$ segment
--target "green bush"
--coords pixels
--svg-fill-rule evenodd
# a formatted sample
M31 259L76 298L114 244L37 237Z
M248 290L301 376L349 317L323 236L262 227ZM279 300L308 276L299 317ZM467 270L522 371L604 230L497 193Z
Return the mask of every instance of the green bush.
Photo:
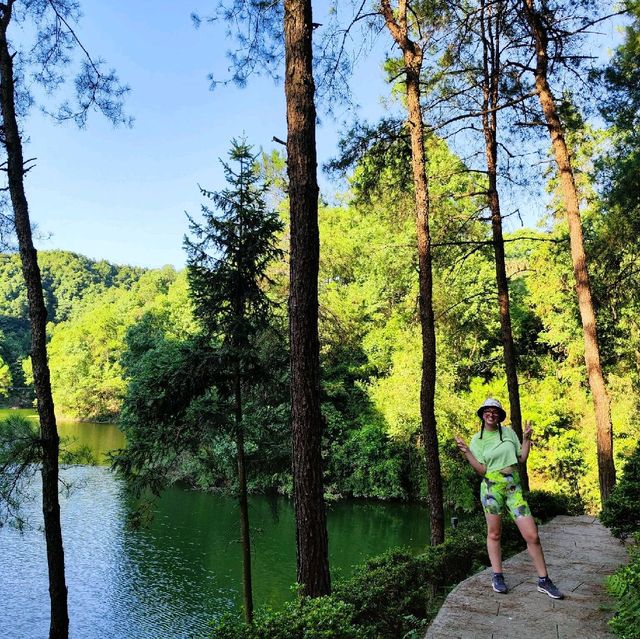
M286 604L282 611L260 610L256 612L253 625L247 625L239 616L231 615L224 617L213 626L212 637L219 639L365 639L364 631L353 624L353 609L347 604L337 600L332 596L313 598L302 597Z
M484 522L477 518L451 534L445 544L428 548L424 554L415 556L402 549L393 549L357 568L353 576L336 584L332 596L315 599L301 598L286 605L281 613L268 610L257 612L253 626L249 627L238 617L225 617L215 626L212 635L216 639L359 639L402 638L434 617L446 593L447 588L483 566L486 561Z
M609 624L615 635L621 639L640 639L640 551L636 548L632 553L630 564L621 568L605 580L608 593L617 601L617 610ZM637 542L640 542L640 535L637 535Z
M401 549L393 549L378 557L371 559L357 569L354 575L336 585L332 596L347 603L354 610L353 622L366 629L366 637L401 637L412 628L407 627L410 620L429 618L435 591L430 580L430 567L425 555L415 556Z
M628 460L624 468L622 477L605 503L601 515L601 522L612 530L613 535L622 539L634 535L636 542L635 548L632 547L629 565L622 567L606 580L607 591L616 601L616 614L609 623L615 635L621 639L640 639L640 550L638 546L640 542L640 444Z
M538 490L532 490L527 496L527 500L533 515L537 518L545 521L559 515L567 514L570 515L580 515L585 513L584 503L577 496L560 493L554 493Z
M616 537L623 539L640 530L640 445L638 445L625 465L622 477L605 503L600 517L603 524L609 528Z

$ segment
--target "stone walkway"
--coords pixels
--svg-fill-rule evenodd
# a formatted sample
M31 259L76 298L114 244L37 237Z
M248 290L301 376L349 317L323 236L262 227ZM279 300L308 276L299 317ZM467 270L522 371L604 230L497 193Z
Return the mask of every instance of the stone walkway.
M605 608L609 602L603 588L603 578L627 561L627 550L595 518L587 516L575 517L559 516L539 529L550 576L565 594L565 600L554 600L536 590L536 574L526 551L505 561L503 569L510 591L505 596L494 593L491 587L491 569L486 570L471 577L458 585L449 595L440 611L428 629L426 639L602 639L611 637L606 623L610 615Z

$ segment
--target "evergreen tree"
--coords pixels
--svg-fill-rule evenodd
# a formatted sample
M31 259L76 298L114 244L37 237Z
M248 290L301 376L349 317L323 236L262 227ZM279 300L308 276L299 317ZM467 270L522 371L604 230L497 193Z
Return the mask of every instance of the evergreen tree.
M265 203L266 185L261 184L254 156L246 142L233 140L229 158L237 165L237 171L229 164L223 163L225 175L229 187L219 192L212 192L201 188L201 193L215 204L215 210L203 206L204 223L199 223L190 217L190 227L195 239L185 238L190 288L196 314L209 338L220 343L222 364L227 382L220 387L233 398L243 557L244 606L247 622L252 623L253 609L251 578L251 562L243 418L243 390L260 375L256 341L258 335L268 327L272 305L263 287L268 278L267 269L270 263L282 255L276 244L276 234L283 229L277 213L267 210Z

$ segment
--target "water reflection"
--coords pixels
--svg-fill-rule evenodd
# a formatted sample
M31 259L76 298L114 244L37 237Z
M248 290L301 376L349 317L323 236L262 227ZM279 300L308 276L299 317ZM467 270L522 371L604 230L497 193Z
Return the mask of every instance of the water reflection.
M91 453L92 463L103 466L109 465L107 455L110 451L124 447L125 437L115 424L90 422L74 422L57 419L58 432L61 439L61 447L71 451L86 449ZM32 409L0 409L0 421L12 415L18 415L37 423L37 412Z

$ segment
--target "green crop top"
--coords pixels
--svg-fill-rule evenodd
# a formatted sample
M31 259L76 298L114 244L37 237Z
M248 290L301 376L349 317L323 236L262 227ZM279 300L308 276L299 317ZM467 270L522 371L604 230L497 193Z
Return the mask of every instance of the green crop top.
M472 439L470 445L470 449L477 461L486 466L486 472L504 469L509 466L516 465L521 452L521 446L516 434L512 429L502 426L502 442L500 439L499 430L489 431L485 429L481 440L479 432Z

